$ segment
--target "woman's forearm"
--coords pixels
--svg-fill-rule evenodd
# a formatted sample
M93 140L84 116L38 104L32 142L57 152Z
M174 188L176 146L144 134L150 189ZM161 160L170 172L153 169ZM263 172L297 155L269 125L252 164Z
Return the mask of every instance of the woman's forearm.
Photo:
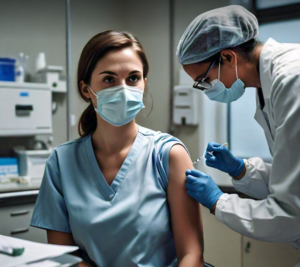
M178 267L204 267L204 260L203 255L187 254L180 259L178 263Z

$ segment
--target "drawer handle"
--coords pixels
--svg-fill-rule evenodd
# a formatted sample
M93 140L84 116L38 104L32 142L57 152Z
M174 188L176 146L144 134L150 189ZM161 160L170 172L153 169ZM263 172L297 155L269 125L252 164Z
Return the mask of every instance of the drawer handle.
M26 116L30 116L30 115L33 110L33 106L31 105L17 105L15 106L16 116L18 116L22 117Z
M250 252L251 247L251 243L249 242L248 241L245 248L245 252L248 253Z
M15 107L16 111L33 111L33 106L31 105L16 105Z
M19 211L11 213L11 217L25 215L29 213L29 210L21 210L23 211Z
M29 230L29 228L20 228L22 229L18 229L11 231L11 235L14 235L28 232Z

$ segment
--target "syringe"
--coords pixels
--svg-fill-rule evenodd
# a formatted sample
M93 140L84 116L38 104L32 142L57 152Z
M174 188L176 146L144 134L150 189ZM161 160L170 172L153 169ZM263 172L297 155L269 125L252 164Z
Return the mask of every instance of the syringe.
M193 163L194 164L201 160L201 159L205 157L205 151L203 155L203 156L200 157L196 159ZM228 148L228 143L226 143L228 142L224 143L221 147L225 146L226 147ZM207 152L208 154L213 155L213 151L209 151L211 152Z

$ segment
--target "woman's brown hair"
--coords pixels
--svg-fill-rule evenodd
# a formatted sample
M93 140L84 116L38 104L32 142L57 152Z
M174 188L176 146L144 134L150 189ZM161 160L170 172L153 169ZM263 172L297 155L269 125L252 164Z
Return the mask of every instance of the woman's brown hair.
M98 61L106 55L109 51L116 50L131 47L136 51L140 58L142 62L143 66L143 77L146 78L149 70L148 60L147 59L143 48L138 40L131 33L126 31L120 32L110 30L98 34L91 38L85 46L81 54L78 65L77 78L77 85L79 93L82 99L86 102L90 102L90 105L85 109L80 118L78 126L78 132L81 137L86 136L96 130L97 124L96 113L90 99L86 98L81 91L80 86L80 82L82 81L90 86L91 76L94 70Z

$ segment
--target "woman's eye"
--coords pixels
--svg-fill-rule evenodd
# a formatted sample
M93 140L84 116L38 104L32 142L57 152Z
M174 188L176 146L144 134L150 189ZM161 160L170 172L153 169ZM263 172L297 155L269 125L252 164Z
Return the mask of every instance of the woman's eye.
M103 81L107 83L112 83L116 80L113 79L115 78L111 76L106 76L108 77L105 77Z
M134 83L139 81L140 79L140 77L136 75L132 75L134 76L130 76L129 79L130 82L134 82Z

